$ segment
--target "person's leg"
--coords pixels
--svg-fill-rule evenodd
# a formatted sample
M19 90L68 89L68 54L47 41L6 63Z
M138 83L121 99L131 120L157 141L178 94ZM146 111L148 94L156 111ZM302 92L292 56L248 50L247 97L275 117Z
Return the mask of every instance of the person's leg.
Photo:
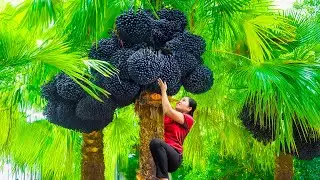
M168 163L168 172L170 172L170 173L175 171L179 168L182 163L182 155L181 155L174 149L170 146L169 151L169 153L167 153Z
M150 148L156 167L156 176L162 180L168 179L168 171L172 172L174 171L180 166L181 162L181 157L177 151L169 145L164 142L163 140L159 139L153 139L150 143Z
M152 139L149 145L152 156L153 157L156 168L156 175L159 179L160 178L168 179L168 162L166 152L162 145L161 144L162 139L154 138L156 139Z
M180 166L182 162L182 156L172 147L163 141L162 140L161 144L164 148L166 152L167 157L168 171L169 172L173 172L177 170ZM165 179L159 179L162 180L167 180ZM168 176L169 177L169 173ZM167 178L169 179L171 178Z

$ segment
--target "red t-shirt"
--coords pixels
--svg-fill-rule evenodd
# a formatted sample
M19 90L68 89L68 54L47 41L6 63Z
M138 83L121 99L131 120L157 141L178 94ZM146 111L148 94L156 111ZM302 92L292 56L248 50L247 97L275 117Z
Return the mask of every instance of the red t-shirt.
M183 143L185 138L189 132L194 122L193 117L188 114L183 114L184 116L184 124L180 124L176 122L169 117L165 115L164 118L164 136L165 142L174 148L179 152L182 153L183 151Z

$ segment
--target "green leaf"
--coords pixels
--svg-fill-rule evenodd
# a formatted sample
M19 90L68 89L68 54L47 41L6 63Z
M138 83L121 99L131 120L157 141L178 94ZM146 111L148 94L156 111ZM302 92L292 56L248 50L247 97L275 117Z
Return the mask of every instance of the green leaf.
M134 145L138 143L139 136L139 132L138 119L135 114L133 104L124 108L120 109L115 112L115 116L113 120L103 131L104 135L104 158L106 167L105 176L110 179L114 179L117 162L121 162L121 166L127 166L128 162L128 156L132 149Z
M232 84L235 86L244 82L251 82L249 83L244 83L247 87L245 94L247 102L253 100L256 104L255 114L258 114L257 119L262 125L266 125L270 127L276 127L276 131L277 141L287 145L290 150L290 144L294 144L292 134L292 127L293 121L302 125L304 129L307 129L309 124L312 127L320 127L319 120L318 122L320 103L316 100L319 95L320 90L319 71L319 64L298 62L292 63L280 62L278 63L266 63L258 65L253 65L241 68L234 75ZM265 113L270 117L269 122L264 122L261 116ZM279 142L277 148L281 148Z

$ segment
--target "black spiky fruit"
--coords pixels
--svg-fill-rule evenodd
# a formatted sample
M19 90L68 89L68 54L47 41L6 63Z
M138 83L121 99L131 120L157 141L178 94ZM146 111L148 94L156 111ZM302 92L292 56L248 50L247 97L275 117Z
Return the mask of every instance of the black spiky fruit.
M104 103L97 100L90 96L86 96L79 101L76 107L76 116L83 120L102 121L108 120L112 121L114 111L116 107L116 105L112 100L111 98L103 98Z
M167 41L168 41L174 38L174 36L177 32L177 23L163 19L158 20L154 21L154 27L151 32L151 41L153 46L157 48L159 48L165 45Z
M156 13L159 15L160 19L164 19L171 22L175 24L175 28L174 31L179 32L183 32L186 27L187 23L187 19L183 12L179 11L180 10L170 9L162 9Z
M59 124L59 121L57 117L57 108L58 102L50 101L49 101L45 107L44 112L43 110L43 115L51 122L55 124Z
M150 49L140 49L130 56L127 62L128 64L128 68L129 74L131 79L140 85L147 85L152 83L156 81L159 76L160 76L163 65L159 58L161 55L156 53Z
M188 75L193 71L194 71L196 67L200 66L203 63L198 59L196 58L191 54L187 52L183 51L176 51L175 53L174 51L173 57L178 63L181 72L181 76L184 77L186 77Z
M44 84L41 88L41 97L45 98L47 100L52 101L56 101L60 99L61 99L57 92L56 83L55 81L51 81L46 84Z
M119 71L119 72L118 76L123 80L129 80L130 78L130 76L128 70L128 65L127 61L130 56L135 53L135 51L130 49L124 48L119 50L115 53L114 54L110 60L112 65L116 67Z
M176 60L171 57L173 56L168 56L162 55L161 58L160 58L163 63L163 65L160 76L157 78L161 78L167 85L167 91L168 95L173 95L177 93L180 89L181 85L180 81L181 79L181 73L180 69ZM151 92L158 93L160 93L160 89L157 81L149 85L147 85L146 89Z
M56 77L56 86L57 92L59 96L66 100L77 101L81 99L81 98L85 96L85 93L83 89L68 76L67 75L62 73L57 76Z
M75 103L67 102L68 101L51 102L49 101L45 109L44 114L47 119L52 123L59 126L70 129L77 130L77 125L73 125L77 123L78 122L72 122L72 119L75 118Z
M163 62L163 66L161 72L160 78L165 81L166 81L168 86L171 85L175 85L179 83L181 79L181 72L177 61L171 56L163 56L165 55L161 56L161 61Z
M195 69L191 74L184 78L182 78L182 83L186 91L196 94L198 94L206 92L212 87L214 80L212 71L208 68L202 65L195 68Z
M261 121L265 122L269 122L268 118L270 118L266 113L261 116L256 115L255 112L256 108L254 103L247 102L243 107L240 113L239 118L242 122L245 127L253 136L256 140L265 144L267 144L275 140L275 128L271 128L271 125L266 125L262 126L260 122ZM263 117L263 119L256 119L255 115L256 116L259 117Z
M112 120L111 118L108 119L106 119L102 121L94 121L90 120L80 119L80 123L77 128L76 130L81 131L79 132L89 133L93 131L98 131L102 130L113 121ZM79 120L76 121L79 122Z
M113 37L109 38L104 38L100 40L99 40L97 44L95 42L92 46L89 52L89 53L88 57L94 59L102 60L110 62L109 61L113 54L114 53L121 48L121 44L120 44L118 39L115 38L117 37Z
M182 86L182 85L180 82L176 84L172 87L171 87L167 90L167 94L170 96L176 95L180 90Z
M140 86L137 84L131 81L123 81L116 75L113 76L108 78L104 77L99 77L99 79L97 83L99 85L105 89L110 93L111 93L111 97L118 106L119 107L123 107L128 105L134 102L135 99L140 91Z
M62 126L62 127L86 133L89 133L93 131L97 131L101 130L109 124L112 120L111 118L102 120L98 120L92 121L94 120L80 118L76 116L76 105L74 104L60 102L57 107L58 117L59 121L57 125Z
M139 51L137 50L148 48L148 44L146 42L142 42L142 43L131 45L133 46L131 46L127 48L133 51Z
M204 39L201 37L197 35L192 34L186 31L182 33L176 35L176 37L166 43L165 47L173 52L182 51L186 52L191 54L198 59L200 59L201 56L205 51L206 44Z
M305 160L311 160L317 157L320 157L320 138L318 134L314 131L311 131L311 128L307 128L307 131L303 131L301 125L298 124L293 127L293 135L296 147L297 148L295 153L294 154L298 159Z
M122 40L129 44L136 44L141 43L145 41L147 41L150 36L152 27L153 20L149 15L149 14L144 11L140 10L134 12L134 10L130 10L126 12L117 17L116 22L117 31L118 31L121 40Z
M60 126L70 129L77 129L77 122L74 122L73 120L75 117L76 119L75 114L76 103L64 102L59 102L57 105L57 116L59 124L58 125L60 124Z

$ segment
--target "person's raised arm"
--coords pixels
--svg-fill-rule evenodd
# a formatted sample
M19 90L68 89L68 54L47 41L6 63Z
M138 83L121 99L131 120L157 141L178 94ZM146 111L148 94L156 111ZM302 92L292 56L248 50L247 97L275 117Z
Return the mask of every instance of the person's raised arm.
M162 100L162 102L163 114L168 116L169 117L173 120L179 123L180 124L184 124L184 115L180 112L179 112L172 108L172 107L168 99L167 92L167 86L166 82L164 82L160 79L158 79L158 83L161 90Z

